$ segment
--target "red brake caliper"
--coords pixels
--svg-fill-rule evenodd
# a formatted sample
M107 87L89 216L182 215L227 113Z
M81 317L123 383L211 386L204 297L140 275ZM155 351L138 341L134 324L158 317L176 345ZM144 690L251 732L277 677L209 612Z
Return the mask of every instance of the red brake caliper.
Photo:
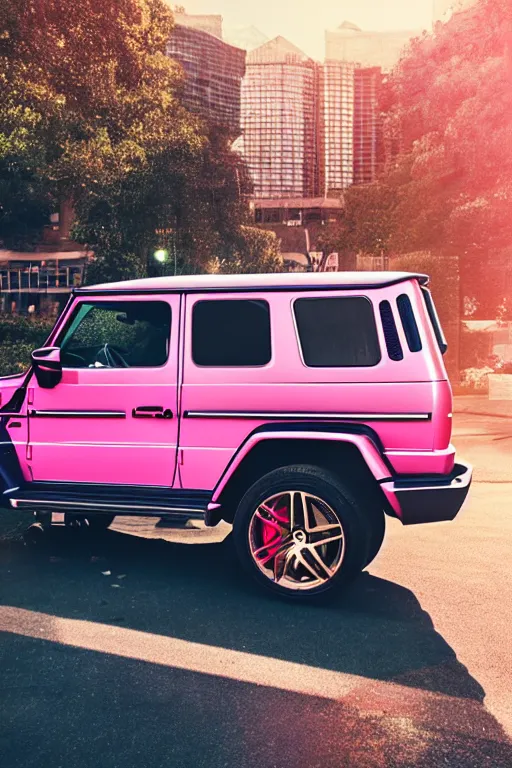
M263 526L262 536L263 542L263 546L255 553L259 558L261 563L264 564L275 557L283 540L284 536L288 533L290 525L290 515L289 510L286 505L278 508L275 506L269 509L272 519L268 519L258 514ZM263 505L262 509L266 509Z

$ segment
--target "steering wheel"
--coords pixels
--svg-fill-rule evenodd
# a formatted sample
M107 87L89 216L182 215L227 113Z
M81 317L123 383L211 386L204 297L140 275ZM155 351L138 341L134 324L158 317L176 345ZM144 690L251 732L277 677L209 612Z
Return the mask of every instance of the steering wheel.
M75 353L65 351L63 357L62 361L64 366L70 367L74 367L73 363L78 363L79 368L86 365L86 361L84 357Z
M118 350L114 347L106 343L100 351L97 357L103 352L105 358L107 362L108 367L119 367L128 368L129 365Z

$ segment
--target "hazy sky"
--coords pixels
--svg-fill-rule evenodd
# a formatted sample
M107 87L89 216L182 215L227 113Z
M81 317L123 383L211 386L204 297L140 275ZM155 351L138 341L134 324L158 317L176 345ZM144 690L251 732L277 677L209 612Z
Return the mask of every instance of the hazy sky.
M281 34L316 59L323 59L323 34L326 28L335 28L345 20L351 21L366 30L421 29L428 28L432 22L433 0L308 0L225 0L181 0L188 13L209 13L222 14L225 28L254 25L269 37Z

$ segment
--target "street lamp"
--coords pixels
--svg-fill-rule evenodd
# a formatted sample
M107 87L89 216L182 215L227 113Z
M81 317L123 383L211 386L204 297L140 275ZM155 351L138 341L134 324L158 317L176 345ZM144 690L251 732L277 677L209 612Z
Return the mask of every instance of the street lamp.
M167 261L168 255L169 255L167 250L163 249L159 249L154 252L154 259L160 263L164 263Z

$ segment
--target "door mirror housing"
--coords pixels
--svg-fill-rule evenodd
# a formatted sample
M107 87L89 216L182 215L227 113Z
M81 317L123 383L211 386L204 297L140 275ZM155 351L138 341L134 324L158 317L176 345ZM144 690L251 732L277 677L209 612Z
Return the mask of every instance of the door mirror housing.
M33 351L31 356L32 364L37 381L40 387L47 389L53 388L59 384L62 378L62 366L60 356L60 348L56 347L47 347Z

